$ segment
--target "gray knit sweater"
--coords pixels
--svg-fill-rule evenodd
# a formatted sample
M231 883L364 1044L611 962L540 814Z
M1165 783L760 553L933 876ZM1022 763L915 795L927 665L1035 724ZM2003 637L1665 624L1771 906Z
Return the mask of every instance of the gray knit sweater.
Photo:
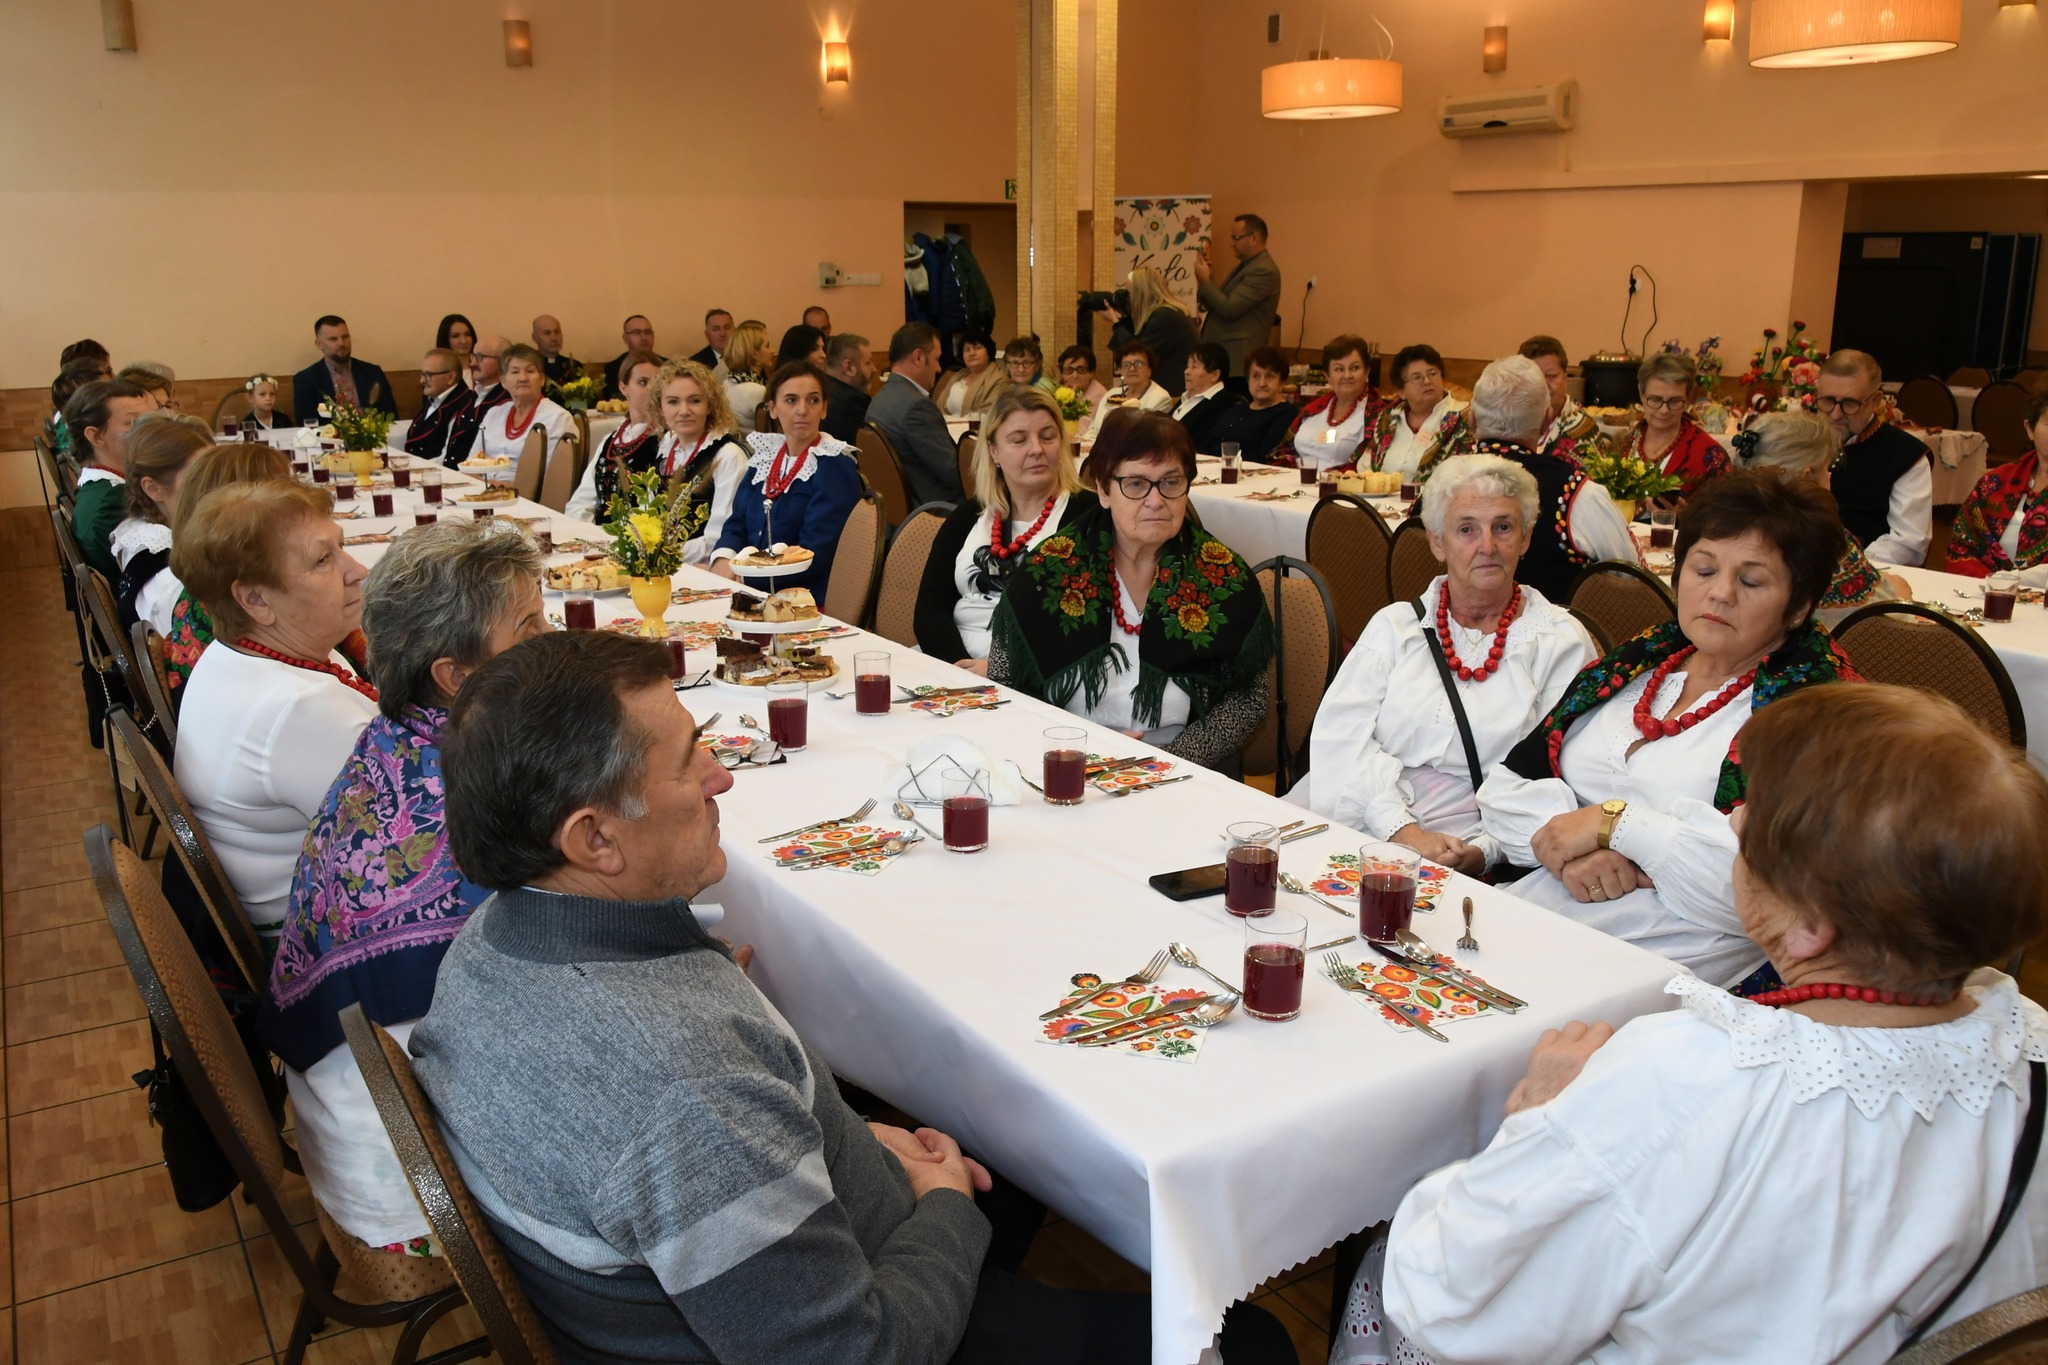
M443 960L432 1008L411 1036L410 1049L462 1173L505 1248L564 1362L935 1362L951 1357L967 1321L990 1228L969 1197L942 1189L915 1201L900 1164L842 1101L829 1073L681 901L630 904L524 890L497 894L475 912Z

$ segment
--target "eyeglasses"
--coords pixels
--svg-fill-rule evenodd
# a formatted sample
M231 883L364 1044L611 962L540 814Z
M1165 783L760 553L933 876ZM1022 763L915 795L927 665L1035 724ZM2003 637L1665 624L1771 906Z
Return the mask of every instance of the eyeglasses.
M426 370L424 369L420 371L421 378L429 378L446 377L452 374L454 371L446 371Z
M1119 476L1114 481L1123 496L1134 501L1143 501L1155 489L1168 501L1178 500L1188 495L1189 481L1185 474L1173 473L1158 479L1149 479L1142 476Z
M1653 409L1661 411L1667 411L1681 409L1686 405L1686 400L1682 397L1645 397L1641 401L1643 407L1647 410Z
M1869 404L1870 400L1860 399L1841 399L1824 395L1815 398L1815 408L1823 412L1838 412L1847 417L1855 417Z

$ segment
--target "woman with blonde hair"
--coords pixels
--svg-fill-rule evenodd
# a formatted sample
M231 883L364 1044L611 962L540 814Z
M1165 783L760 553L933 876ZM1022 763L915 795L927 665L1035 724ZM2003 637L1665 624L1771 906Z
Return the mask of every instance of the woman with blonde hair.
M992 617L1013 572L1034 546L1086 511L1089 500L1074 501L1072 495L1085 489L1064 436L1064 422L1056 404L1041 389L1013 385L996 398L976 449L971 500L948 514L929 551L912 622L921 651L986 676Z
M110 548L121 573L114 587L119 620L124 627L145 618L159 634L168 634L181 585L168 568L172 542L171 520L183 474L194 457L212 444L211 434L201 420L182 414L154 413L139 419L130 433L127 446L128 478L124 491L127 514L110 536Z
M756 410L766 398L768 378L776 368L776 349L769 343L765 323L748 318L735 327L722 357L725 374L723 378L724 398L740 433L751 433L755 430Z
M1830 490L1830 471L1841 449L1833 425L1817 414L1803 412L1771 412L1760 417L1734 439L1734 447L1744 469L1773 468ZM1814 616L1830 630L1853 610L1875 602L1912 601L1912 588L1901 575L1883 572L1872 564L1853 535L1846 535L1841 560Z
M1131 272L1127 285L1132 317L1126 319L1113 306L1098 310L1097 316L1106 319L1112 326L1111 344L1118 347L1135 340L1147 346L1154 358L1155 378L1176 398L1183 392L1185 364L1199 339L1192 320L1172 296L1164 278L1155 267L1141 266Z

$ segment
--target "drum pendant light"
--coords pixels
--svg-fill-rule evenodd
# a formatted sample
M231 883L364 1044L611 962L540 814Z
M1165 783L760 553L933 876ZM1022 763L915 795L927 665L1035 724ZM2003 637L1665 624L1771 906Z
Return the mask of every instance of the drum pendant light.
M1930 55L1954 49L1960 40L1962 0L1755 0L1750 21L1750 64L1762 68L1791 68L1868 64Z
M1264 67L1261 74L1261 111L1265 118L1289 120L1319 120L1369 117L1397 113L1403 106L1403 67L1392 58L1392 35L1387 34L1387 56L1380 58L1336 58L1319 45L1306 59Z

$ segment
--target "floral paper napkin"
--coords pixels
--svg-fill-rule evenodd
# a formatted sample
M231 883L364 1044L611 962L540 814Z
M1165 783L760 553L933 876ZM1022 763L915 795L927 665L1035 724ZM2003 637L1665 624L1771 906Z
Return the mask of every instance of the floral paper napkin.
M1276 490L1261 490L1244 495L1246 500L1269 502L1284 501L1312 495L1311 489L1298 488L1292 491L1284 492Z
M722 621L666 621L668 638L683 640L688 650L706 650L711 648L722 632ZM603 629L624 634L640 634L641 621L637 618L621 618L604 624Z
M801 646L815 644L831 639L856 634L855 629L848 626L835 624L814 630L781 634L778 638L778 643L787 646ZM736 623L738 628L744 630L745 623Z
M733 589L713 589L684 587L673 591L671 599L673 605L684 605L709 600L727 599L732 596Z
M1107 793L1126 787L1139 786L1158 780L1170 773L1174 766L1173 761L1162 758L1154 758L1105 773L1090 773L1088 780L1097 790ZM1103 756L1091 753L1086 757L1090 768L1105 761Z
M773 849L769 855L779 869L804 858L890 838L908 838L909 834L902 830L864 824L858 824L811 832ZM805 870L850 872L871 877L908 848L892 853L876 849L863 849L854 856Z
M742 756L751 751L755 744L759 743L759 737L742 734L721 735L705 732L699 735L697 743L699 748L709 751L715 758L735 754Z
M1374 956L1353 963L1360 979L1379 999L1348 989L1346 993L1380 1016L1389 1027L1397 1031L1407 1031L1404 1015L1424 1025L1437 1026L1493 1012L1487 1005L1456 984L1440 978L1424 967L1391 962Z
M1310 889L1316 893L1344 903L1356 904L1359 894L1360 874L1357 854L1331 855L1326 873L1310 884ZM1420 866L1415 907L1417 913L1433 913L1437 899L1446 885L1450 874L1448 870L1425 860Z
M986 709L997 700L997 688L992 685L979 687L969 691L950 691L931 685L921 685L909 689L914 698L906 704L913 710L922 711L941 717L949 716L959 711Z
M1041 1041L1079 1051L1079 1045L1058 1042L1066 1034L1119 1019L1135 1019L1178 1001L1195 1001L1206 993L1199 989L1168 989L1152 985L1106 992L1073 1014L1065 1014L1041 1023ZM1182 1022L1178 1027L1128 1043L1117 1043L1089 1049L1163 1058L1192 1064L1198 1059L1206 1031ZM1062 1000L1062 1006L1072 1004L1103 988L1103 978L1084 972L1074 977ZM1166 1016L1147 1022L1110 1030L1110 1037L1122 1032L1136 1033L1168 1021Z

